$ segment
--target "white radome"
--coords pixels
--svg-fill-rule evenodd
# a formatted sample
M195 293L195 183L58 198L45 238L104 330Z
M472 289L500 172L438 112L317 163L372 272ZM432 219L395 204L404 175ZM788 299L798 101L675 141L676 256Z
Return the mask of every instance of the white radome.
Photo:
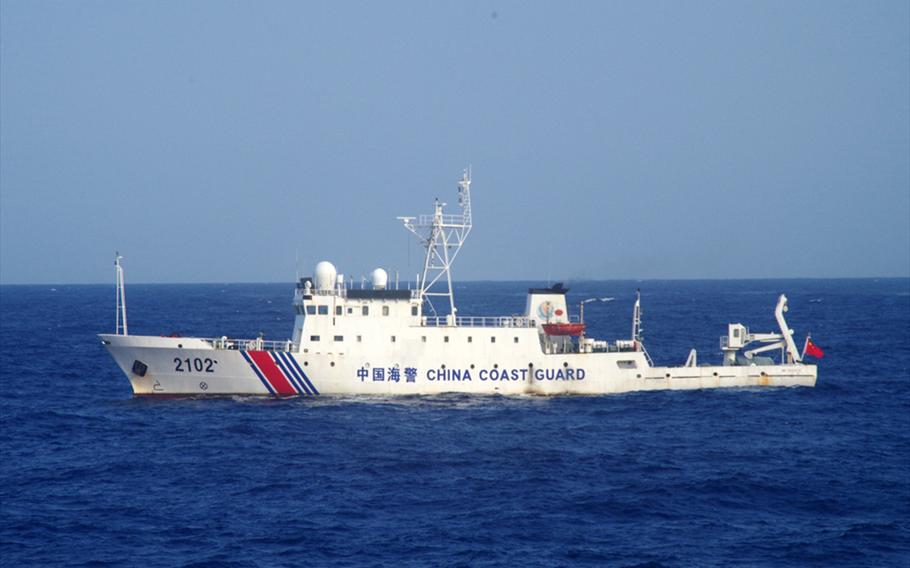
M321 261L316 266L314 272L316 290L332 290L335 284L337 273L335 266L330 261Z
M377 268L371 272L371 279L372 287L378 290L382 290L387 288L388 280L388 274L383 268Z

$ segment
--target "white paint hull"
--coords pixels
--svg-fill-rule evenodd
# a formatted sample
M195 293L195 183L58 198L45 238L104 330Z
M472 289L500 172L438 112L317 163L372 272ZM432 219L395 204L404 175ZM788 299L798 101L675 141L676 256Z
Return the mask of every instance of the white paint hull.
M424 395L444 393L463 393L517 395L598 395L636 391L768 386L815 386L817 366L804 364L748 366L650 367L642 353L583 353L549 354L513 349L495 362L476 349L450 349L430 355L416 350L410 354L395 350L382 359L368 353L358 356L348 353L277 352L216 349L206 340L191 338L166 338L143 336L101 335L101 339L131 382L135 394L160 396L217 395L307 396L314 395ZM133 371L136 360L146 367L143 376ZM619 361L628 366L634 364L637 368L619 368Z
M131 382L136 395L261 395L292 396L325 394L406 395L461 393L517 395L603 394L647 390L766 386L815 386L816 366L803 364L783 315L787 308L786 296L781 295L774 313L781 333L752 333L742 324L728 324L728 335L721 340L725 366L694 367L698 354L692 349L686 367L652 367L641 337L641 296L636 294L630 338L610 342L585 336L584 303L579 304L579 320L570 317L566 296L569 290L561 284L528 290L524 314L487 317L459 316L452 289L451 265L472 226L470 199L470 176L467 170L458 184L460 215L445 215L437 198L432 216L400 217L407 229L419 237L426 249L423 273L415 289L390 288L386 271L377 268L371 276L372 288L353 288L328 260L317 263L312 277L298 278L292 303L295 315L291 339L283 343L246 340L128 336L120 256L115 261L118 282L116 334L100 337ZM772 359L757 355L779 350L781 364L740 366L736 363L770 363ZM448 307L447 315L437 316L433 301Z

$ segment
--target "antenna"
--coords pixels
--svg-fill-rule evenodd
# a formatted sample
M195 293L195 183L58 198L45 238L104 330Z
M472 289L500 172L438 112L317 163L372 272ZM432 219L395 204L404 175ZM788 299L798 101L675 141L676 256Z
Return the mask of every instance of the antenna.
M123 257L119 255L119 250L115 254L116 297L116 312L115 335L128 335L124 282L124 275L121 262Z
M416 217L397 217L403 221L405 227L419 239L426 249L422 279L417 282L421 300L426 301L432 312L437 313L431 298L436 297L448 298L450 313L453 317L453 324L457 310L455 306L451 272L451 267L472 227L472 217L470 196L471 174L471 166L463 171L462 177L458 183L458 204L462 214L444 214L443 210L446 204L435 199L433 215L420 215Z
M636 300L634 306L633 315L632 339L634 346L634 350L642 352L648 362L649 366L653 367L653 361L644 345L641 324L641 314L642 316L640 289L636 289Z
M632 340L638 344L642 343L641 313L640 288L636 292L636 300L634 304L633 313Z

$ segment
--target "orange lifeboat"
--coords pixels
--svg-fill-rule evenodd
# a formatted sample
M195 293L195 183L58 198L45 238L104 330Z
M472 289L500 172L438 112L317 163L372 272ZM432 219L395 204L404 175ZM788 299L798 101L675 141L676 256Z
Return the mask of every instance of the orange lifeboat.
M582 323L549 323L541 325L547 335L556 336L579 336L586 330L586 324Z

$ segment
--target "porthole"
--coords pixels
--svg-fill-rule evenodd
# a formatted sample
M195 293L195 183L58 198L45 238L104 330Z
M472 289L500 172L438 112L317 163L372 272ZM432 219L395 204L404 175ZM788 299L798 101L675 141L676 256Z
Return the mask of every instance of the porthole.
M496 369L498 369L498 364L494 364L493 368Z
M330 363L330 366L333 367L335 366L335 362L334 361Z
M566 368L568 367L568 363L566 362L565 361L563 365L565 369Z

